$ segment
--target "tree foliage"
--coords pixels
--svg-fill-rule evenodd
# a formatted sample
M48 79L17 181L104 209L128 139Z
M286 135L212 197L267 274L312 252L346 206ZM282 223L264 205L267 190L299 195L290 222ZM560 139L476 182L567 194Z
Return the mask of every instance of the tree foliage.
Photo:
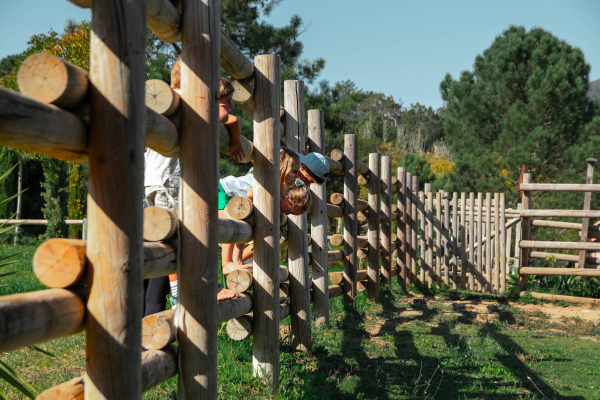
M448 74L440 85L442 97L447 106L443 114L445 138L450 147L455 164L454 187L467 191L497 191L508 192L516 199L516 188L521 164L531 171L535 182L578 182L585 178L586 158L596 155L600 149L599 122L596 106L585 97L588 90L590 66L585 61L583 52L540 28L530 30L513 26L502 33L483 54L476 57L472 71L464 71L457 81ZM568 198L574 199L579 196L559 196L564 207L569 206ZM507 171L510 178L505 177L499 171Z

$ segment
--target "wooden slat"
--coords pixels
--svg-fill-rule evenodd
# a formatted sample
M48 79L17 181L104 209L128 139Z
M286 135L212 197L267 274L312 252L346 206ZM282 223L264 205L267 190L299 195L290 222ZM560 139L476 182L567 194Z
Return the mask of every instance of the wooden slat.
M520 187L522 191L526 190L527 191L565 192L600 192L600 184L591 184L586 182L586 184L544 184L522 183Z
M593 210L589 211L579 210L539 210L523 209L521 213L521 217L531 218L532 217L545 217L568 218L600 218L600 210Z
M567 268L544 268L524 267L519 270L519 275L529 275L552 276L577 276L596 277L600 277L600 269Z
M406 224L406 215L405 210L406 202L405 198L406 192L406 167L398 167L397 171L398 177L398 191L397 204L399 219L397 225L397 236L400 246L397 253L397 256L399 272L397 280L399 285L406 288L408 273L407 275L406 260L406 255L405 255L407 247L405 242Z
M368 271L368 298L378 302L379 300L379 285L380 281L379 274L379 266L380 250L379 246L380 240L380 225L381 201L380 197L381 157L380 153L369 153L369 175L370 185L368 197L369 212L368 231L369 246L367 267ZM391 235L391 224L390 226L390 237Z
M521 240L519 245L521 249L530 249L534 248L539 249L550 249L573 250L577 250L600 251L600 243L594 242L590 243L590 242L581 243L583 242L563 242L545 241L541 241Z
M355 304L357 288L356 286L357 256L357 208L358 189L357 179L358 173L357 169L358 139L357 135L349 134L344 135L344 166L345 170L344 179L344 252L345 256L344 265L344 280L343 284L344 296L344 304Z

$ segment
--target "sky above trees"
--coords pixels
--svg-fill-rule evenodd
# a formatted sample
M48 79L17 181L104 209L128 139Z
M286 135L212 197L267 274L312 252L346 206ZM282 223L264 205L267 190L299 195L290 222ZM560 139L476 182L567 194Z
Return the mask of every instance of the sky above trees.
M550 31L559 38L582 49L591 68L590 80L600 79L600 54L597 43L600 33L597 17L600 13L600 2L593 0L571 1L527 1L517 0L495 1L453 1L433 0L424 2L384 0L368 3L349 0L342 3L318 0L283 0L266 20L276 26L287 25L294 14L298 14L309 28L299 37L304 45L303 57L314 59L322 56L328 62L318 78L334 82L351 79L360 88L384 93L404 102L407 106L416 102L437 108L443 104L439 91L439 83L448 72L457 79L463 70L471 69L476 56L490 46L496 36L513 24L525 26L528 30L537 25ZM80 9L66 0L22 0L7 3L1 18L0 33L4 39L0 43L0 58L19 52L26 48L26 42L33 35L53 29L59 32L68 18L79 20L90 17L90 11Z

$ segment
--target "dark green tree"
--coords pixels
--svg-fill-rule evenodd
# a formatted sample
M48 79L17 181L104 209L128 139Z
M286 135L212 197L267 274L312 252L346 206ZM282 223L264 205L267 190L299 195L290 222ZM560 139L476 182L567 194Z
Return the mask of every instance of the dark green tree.
M513 202L517 199L516 186L521 164L531 171L535 182L580 182L585 179L586 157L596 157L600 151L599 122L594 104L585 97L588 90L590 66L586 62L582 51L541 28L535 28L529 31L522 27L511 26L493 41L491 46L476 58L472 71L464 71L457 81L448 74L439 86L446 106L443 113L445 138L450 147L455 163L455 182L460 191L508 191ZM562 207L581 207L579 200L574 204L565 203L568 197L573 199L579 196L545 196L561 203Z

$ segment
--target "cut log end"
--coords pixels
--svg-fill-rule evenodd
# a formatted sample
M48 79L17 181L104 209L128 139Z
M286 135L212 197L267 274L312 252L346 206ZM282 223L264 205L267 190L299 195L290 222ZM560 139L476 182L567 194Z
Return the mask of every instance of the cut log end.
M344 244L344 240L343 236L338 234L331 235L330 242L332 246L341 246Z
M235 270L228 274L227 279L227 287L231 290L235 291L239 293L247 291L251 289L253 281L252 273L252 269L248 269L244 270L240 269L239 270Z
M155 350L163 348L175 340L176 329L173 324L173 313L156 313L158 314L153 314L146 317L142 320L142 346L148 350Z
M160 207L153 206L144 209L143 236L144 240L153 242L160 241L165 241L173 237L176 233L178 221L177 216L173 210L167 209Z
M180 97L166 82L156 79L152 79L145 82L145 102L146 106L158 113L166 117L170 117L172 115L178 110L180 102Z
M239 220L245 220L249 219L252 215L253 211L253 206L252 201L247 198L239 196L231 198L226 207L227 212L232 219Z
M229 320L226 326L226 331L228 336L233 340L239 341L248 338L252 333L253 327L253 323L252 316L248 315L243 316Z
M54 288L64 288L78 284L82 284L85 270L86 258L86 242L78 239L50 239L37 248L33 261L33 269L36 276L44 285Z
M331 158L336 161L341 162L343 161L344 155L343 151L338 149L334 149L331 153Z

